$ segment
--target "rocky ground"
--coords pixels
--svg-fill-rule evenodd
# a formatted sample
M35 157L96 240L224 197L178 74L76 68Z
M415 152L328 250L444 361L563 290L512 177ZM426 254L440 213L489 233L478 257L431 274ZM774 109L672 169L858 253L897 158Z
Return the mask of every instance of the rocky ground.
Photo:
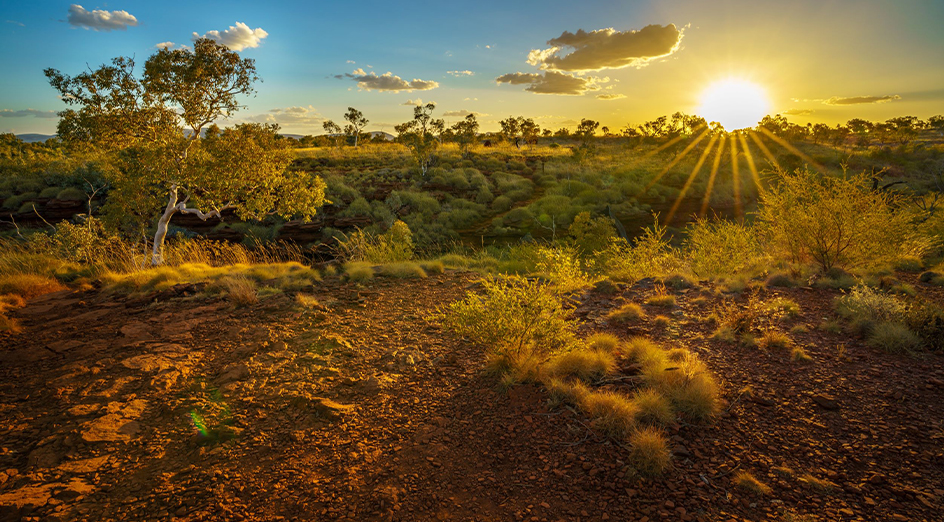
M449 272L408 282L378 278L361 287L331 276L310 291L321 304L305 309L283 294L244 309L195 295L200 287L183 286L141 298L90 290L61 292L36 298L18 312L24 332L0 336L0 520L533 520L537 521L664 520L940 520L944 487L944 365L941 357L879 354L855 337L815 329L831 312L832 291L808 289L762 290L762 299L785 295L802 305L798 318L770 319L784 330L803 324L810 331L791 334L813 359L811 363L792 362L788 352L736 346L708 339L713 327L703 319L722 302L743 304L745 299L702 288L682 291L672 311L646 310L671 317L667 328L650 319L628 328L606 322L605 313L626 301L640 302L654 291L650 283L586 293L576 306L583 332L608 331L622 336L643 335L698 351L722 381L725 411L712 425L679 424L669 429L675 455L673 469L658 479L639 478L625 465L626 448L595 433L584 416L564 407L552 407L541 389L525 385L502 390L494 378L484 375L482 349L441 330L427 314L474 288L475 274ZM767 496L736 488L731 478L746 470L773 488ZM938 291L914 282L923 293Z

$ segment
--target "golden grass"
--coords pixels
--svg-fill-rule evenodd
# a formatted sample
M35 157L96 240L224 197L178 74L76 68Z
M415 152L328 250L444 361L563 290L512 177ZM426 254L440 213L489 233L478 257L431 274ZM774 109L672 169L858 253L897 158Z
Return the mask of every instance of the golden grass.
M637 360L642 366L642 375L645 382L660 392L671 401L675 409L692 419L701 421L710 419L720 411L719 391L717 383L702 361L689 351L681 355L674 355L671 360L668 353L658 348L654 350L649 350L641 356L637 356Z
M220 278L213 284L213 288L221 292L222 295L237 306L250 306L259 302L259 296L257 290L256 282L245 275L238 274Z
M8 274L0 276L0 294L14 294L25 299L30 299L45 294L60 291L67 288L54 278L36 274Z
M5 332L18 333L22 331L18 320L13 318L8 318L7 316L0 314L0 332Z
M295 302L304 308L314 308L320 305L319 301L313 296L309 294L299 293L295 295Z
M374 271L370 263L364 262L351 262L345 264L344 271L344 275L348 280L356 282L362 282L372 279L374 275Z
M576 378L586 382L599 380L614 370L616 364L613 356L610 352L580 347L555 357L547 363L547 370L550 375L560 378Z
M620 339L614 335L605 333L597 333L592 335L585 340L587 347L591 349L612 354L618 350L620 346Z
M793 344L792 340L785 333L775 330L767 330L759 340L760 346L766 349L785 349L790 348Z
M812 357L810 357L804 349L800 347L795 347L791 352L791 358L794 362L803 363L808 363L813 361Z
M419 263L420 267L428 274L440 274L444 272L445 266L443 262L436 260L432 261L425 261Z
M380 265L379 270L380 275L397 278L424 278L428 276L420 265L414 262L397 262Z
M636 431L629 436L630 449L629 456L630 464L641 474L651 476L661 474L671 465L671 451L666 437L657 429L650 427L646 427Z
M671 323L671 319L667 316L663 315L658 315L653 318L652 322L653 326L660 328L664 328L668 327Z
M767 495L773 491L770 487L759 480L750 473L745 471L740 471L732 477L734 484L741 489L758 495Z
M632 303L628 303L611 312L606 316L609 321L624 323L636 322L642 319L645 315L642 309L638 304Z
M639 410L637 405L630 399L625 396L615 392L590 390L580 385L575 385L575 397L578 407L587 413L593 420L595 426L607 435L616 439L625 439L636 428L636 418Z
M871 329L866 341L868 345L889 353L909 353L920 350L923 345L923 340L916 334L907 327L898 323L883 322L874 325Z
M836 488L837 484L825 479L819 479L808 473L800 476L796 479L808 488L819 493L827 493Z
M648 305L668 308L676 306L676 296L669 294L660 294L649 297L644 303Z
M228 266L213 266L203 263L189 263L176 266L160 266L124 274L112 272L102 275L102 280L109 290L133 293L145 293L167 289L176 285L206 282L211 284L223 278L240 276L251 280L256 283L264 282L269 285L288 290L296 290L310 286L321 279L320 274L315 270L296 262L264 264L236 264Z
M633 402L637 405L638 411L636 419L640 424L657 425L666 425L672 423L675 419L675 415L673 411L669 400L657 391L650 389L642 389L636 391L632 398Z

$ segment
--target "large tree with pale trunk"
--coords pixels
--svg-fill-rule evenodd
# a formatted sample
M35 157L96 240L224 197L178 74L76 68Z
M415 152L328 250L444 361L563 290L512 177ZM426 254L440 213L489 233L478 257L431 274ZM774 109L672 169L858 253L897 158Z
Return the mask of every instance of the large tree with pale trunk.
M254 94L253 84L257 78L254 62L208 39L198 39L193 49L161 50L146 61L142 77L138 78L132 58L115 58L112 63L71 77L49 68L44 73L65 102L74 108L60 112L59 136L72 146L93 148L109 156L115 166L107 174L111 190L108 197L109 210L123 215L158 216L151 261L154 266L163 263L163 248L170 221L175 214L191 214L206 220L232 208L240 219L261 219L272 214L309 219L324 202L324 183L320 178L285 171L294 157L288 141L278 136L275 125L243 124L220 131L214 123L232 115L242 107L236 97Z

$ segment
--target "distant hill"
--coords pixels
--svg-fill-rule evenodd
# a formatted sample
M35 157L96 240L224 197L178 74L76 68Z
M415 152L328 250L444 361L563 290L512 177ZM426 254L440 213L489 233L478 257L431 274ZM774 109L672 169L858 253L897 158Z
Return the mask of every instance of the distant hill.
M387 141L392 141L396 138L392 134L382 131L372 131L369 133L372 139L380 134ZM299 140L305 136L300 134L290 134L280 133L281 137L282 136ZM329 134L325 136L331 137L335 135Z
M56 136L55 134L51 135L40 134L32 133L27 133L25 134L17 134L16 137L26 143L44 142L47 140Z

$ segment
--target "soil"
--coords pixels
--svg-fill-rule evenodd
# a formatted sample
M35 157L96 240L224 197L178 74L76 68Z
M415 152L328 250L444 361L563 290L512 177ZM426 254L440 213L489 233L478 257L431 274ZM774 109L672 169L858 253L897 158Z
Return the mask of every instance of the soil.
M790 514L812 516L811 520L940 520L944 490L944 366L941 355L891 355L867 347L861 339L816 329L831 313L834 290L760 289L760 298L788 297L801 305L799 317L768 319L777 328L808 327L790 335L814 360L793 363L788 350L761 350L708 339L713 327L703 319L721 303L745 304L746 296L720 294L708 285L677 292L678 306L668 310L645 306L648 317L668 315L670 326L660 328L650 318L628 328L607 322L605 313L627 301L641 302L656 290L650 281L583 294L575 305L583 334L606 330L622 337L642 335L697 351L722 382L725 410L712 424L679 423L669 428L675 465L660 478L640 478L627 464L627 448L596 433L586 417L564 406L552 406L543 390L526 384L504 389L484 371L483 349L438 327L428 314L476 288L476 274L450 271L421 280L376 279L361 287L330 276L309 291L321 304L304 310L288 295L275 295L245 309L198 295L199 287L181 286L141 298L96 290L69 290L38 297L16 312L24 331L0 336L0 520L358 520L708 521L789 519ZM733 477L744 470L773 488L762 496L734 486ZM940 303L940 290L909 281Z

